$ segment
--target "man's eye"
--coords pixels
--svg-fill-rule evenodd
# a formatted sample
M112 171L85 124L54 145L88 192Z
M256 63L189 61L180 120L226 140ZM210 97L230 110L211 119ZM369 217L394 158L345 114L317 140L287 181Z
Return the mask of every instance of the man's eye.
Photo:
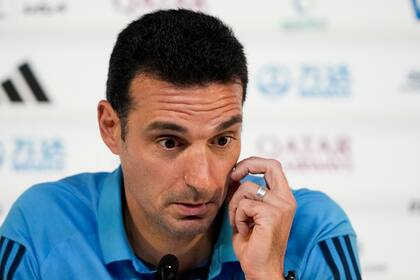
M231 137L226 136L222 136L216 139L216 144L221 147L224 147L228 145L232 139L231 138Z
M158 140L159 146L160 144L163 148L168 149L173 149L178 145L180 144L175 140L170 138L166 138L164 139L163 139L159 141Z

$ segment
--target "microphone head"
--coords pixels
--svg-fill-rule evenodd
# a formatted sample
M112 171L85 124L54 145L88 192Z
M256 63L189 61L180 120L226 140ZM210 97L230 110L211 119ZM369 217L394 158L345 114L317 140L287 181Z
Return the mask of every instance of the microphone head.
M158 274L162 280L170 280L175 279L176 274L179 267L179 262L177 258L177 257L171 254L166 254L168 255L163 256L159 262L158 267Z

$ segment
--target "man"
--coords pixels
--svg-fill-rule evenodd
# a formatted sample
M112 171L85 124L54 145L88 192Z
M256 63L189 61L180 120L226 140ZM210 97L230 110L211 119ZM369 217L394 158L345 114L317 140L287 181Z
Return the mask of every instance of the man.
M107 87L107 100L98 104L98 123L103 141L121 160L121 166L112 173L79 174L56 182L40 184L29 189L14 204L0 231L0 279L156 279L177 264L158 267L163 256L173 254L179 262L175 279L286 279L360 279L355 234L344 212L324 194L303 189L295 191L290 190L279 161L253 157L237 162L240 154L242 111L248 79L246 61L242 46L227 27L214 17L186 10L168 10L148 14L133 22L120 33L110 59ZM250 174L263 174L263 178L246 175Z

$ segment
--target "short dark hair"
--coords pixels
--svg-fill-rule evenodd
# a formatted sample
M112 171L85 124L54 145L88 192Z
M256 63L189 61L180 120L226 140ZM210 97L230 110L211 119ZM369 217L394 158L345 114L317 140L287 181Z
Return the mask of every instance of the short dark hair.
M127 127L127 117L132 104L129 92L131 81L139 74L150 74L162 80L181 86L205 85L212 82L219 82L224 83L240 81L243 89L243 102L245 99L248 76L246 59L242 45L235 37L232 30L228 27L218 18L198 12L182 9L175 10L160 10L143 16L132 22L123 30L119 34L110 58L106 92L107 99L120 118L123 140Z

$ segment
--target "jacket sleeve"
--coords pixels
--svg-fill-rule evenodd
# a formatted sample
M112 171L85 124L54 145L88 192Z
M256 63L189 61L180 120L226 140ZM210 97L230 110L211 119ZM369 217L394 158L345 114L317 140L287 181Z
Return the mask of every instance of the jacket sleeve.
M0 228L0 280L31 279L40 279L38 271L39 271L35 254L36 253L30 235L30 221L28 224L28 211L21 206L26 204L26 195L22 195L12 206L6 218ZM33 204L27 204L29 205L28 209L33 210Z
M28 251L25 246L11 239L1 236L0 239L0 279L5 280L35 279L39 279L34 269L34 263L31 259L30 253Z

